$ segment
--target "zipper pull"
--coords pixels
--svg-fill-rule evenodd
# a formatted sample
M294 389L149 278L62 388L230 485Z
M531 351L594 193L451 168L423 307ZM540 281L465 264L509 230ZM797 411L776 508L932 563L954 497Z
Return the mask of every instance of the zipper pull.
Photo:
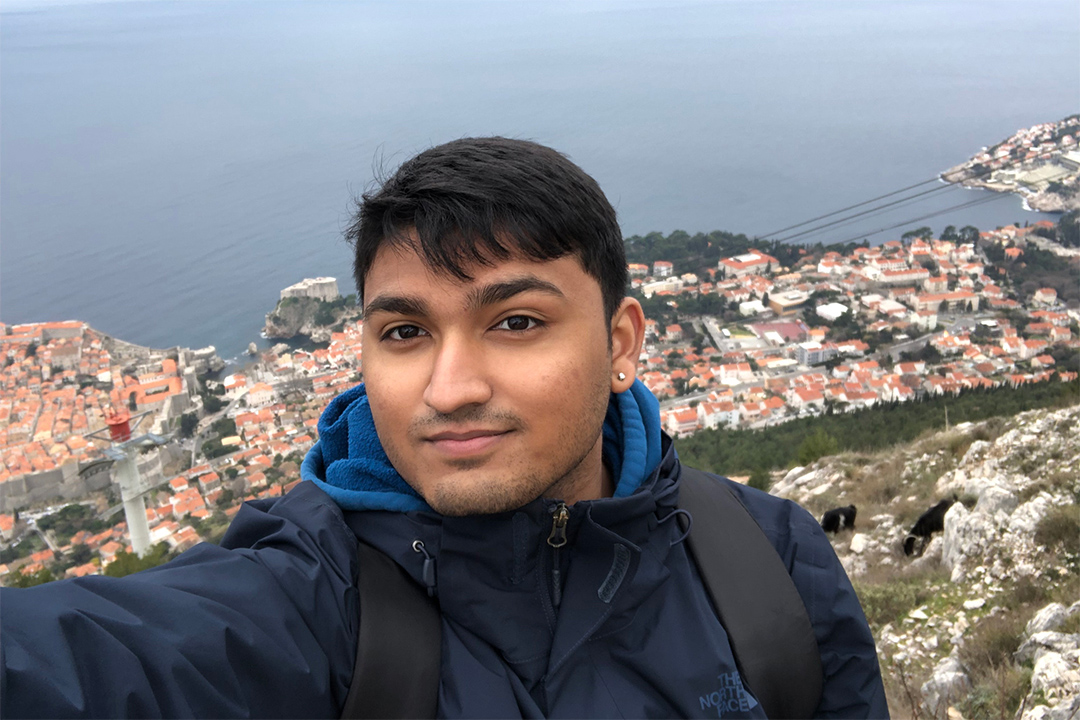
M566 532L566 527L569 516L569 511L565 503L560 502L553 513L553 525L547 541L550 546L554 548L559 548L565 545L567 541Z
M562 583L560 563L560 548L567 544L566 527L569 517L569 511L565 503L560 502L553 513L553 527L546 542L554 549L552 555L552 596L554 608L558 609L561 603L562 593Z

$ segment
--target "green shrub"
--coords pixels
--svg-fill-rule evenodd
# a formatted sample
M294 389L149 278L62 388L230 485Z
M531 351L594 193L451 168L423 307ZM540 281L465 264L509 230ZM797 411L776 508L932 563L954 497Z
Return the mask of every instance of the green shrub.
M1012 655L1020 645L1024 624L1018 613L1003 613L998 615L985 617L978 622L960 650L960 659L974 676L995 667L1010 664L1012 660Z
M764 468L759 466L753 470L749 477L747 484L751 487L767 492L772 484L771 474Z
M1075 504L1062 507L1055 507L1042 518L1037 525L1034 537L1036 544L1045 546L1048 550L1055 550L1059 548L1072 555L1080 554L1080 508Z
M854 586L864 612L871 627L875 632L886 624L900 622L908 613L931 599L936 592L929 586L928 577L910 577L908 578L897 578L881 584L874 584L855 581Z
M1020 704L1030 689L1031 669L1012 665L998 667L990 671L982 681L975 684L971 692L960 708L963 717L969 720L1012 720Z
M1037 582L1028 577L1023 577L1015 581L1002 599L1002 605L1009 608L1016 609L1026 606L1045 603L1050 599L1050 590L1044 582Z
M1080 633L1080 613L1075 613L1068 617L1057 629L1057 631L1066 634L1075 634Z
M168 544L161 542L149 549L145 556L141 558L134 554L121 550L117 552L114 561L105 568L104 575L112 577L122 577L163 564L169 560L170 551Z
M837 439L827 433L824 429L820 427L801 443L797 455L798 464L804 466L808 465L822 457L836 454L840 451Z
M13 573L5 580L5 586L16 588L27 588L46 583L51 582L56 579L48 568L43 568L34 573L24 574L21 568Z
M958 434L950 437L947 444L948 450L954 458L961 459L966 453L973 441L973 438L963 434Z

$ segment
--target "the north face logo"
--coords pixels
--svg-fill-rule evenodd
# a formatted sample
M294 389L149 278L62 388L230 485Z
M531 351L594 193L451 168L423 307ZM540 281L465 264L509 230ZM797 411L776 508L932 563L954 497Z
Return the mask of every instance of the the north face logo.
M719 689L709 694L700 697L701 709L715 708L719 718L732 713L749 711L759 704L745 689L738 672L734 671L730 673L723 673L718 676L720 683Z

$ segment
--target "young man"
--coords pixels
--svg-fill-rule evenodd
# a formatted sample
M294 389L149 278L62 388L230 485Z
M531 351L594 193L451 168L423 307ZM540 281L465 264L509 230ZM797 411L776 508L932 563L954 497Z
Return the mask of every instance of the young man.
M355 277L364 308L364 384L332 400L319 422L320 439L303 464L304 481L284 499L248 504L238 514L221 547L200 545L166 566L120 580L89 578L3 594L3 716L337 717L349 688L357 644L356 539L380 549L437 599L443 629L437 714L444 717L765 717L762 707L740 680L732 649L684 543L686 534L676 521L681 467L670 440L660 432L657 402L635 377L645 322L638 302L625 296L626 262L614 211L592 178L555 151L532 143L494 138L461 140L428 150L407 162L377 192L365 196L349 236L355 248ZM731 484L788 569L810 618L825 674L817 717L888 717L872 636L850 584L816 521L792 503Z

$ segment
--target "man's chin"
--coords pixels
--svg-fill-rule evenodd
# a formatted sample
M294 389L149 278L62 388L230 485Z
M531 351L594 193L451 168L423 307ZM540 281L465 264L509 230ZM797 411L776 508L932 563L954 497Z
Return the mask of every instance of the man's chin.
M459 517L495 514L517 510L541 495L544 488L508 488L504 483L475 483L465 487L458 485L429 488L427 492L419 491L431 507L440 514L449 517Z

